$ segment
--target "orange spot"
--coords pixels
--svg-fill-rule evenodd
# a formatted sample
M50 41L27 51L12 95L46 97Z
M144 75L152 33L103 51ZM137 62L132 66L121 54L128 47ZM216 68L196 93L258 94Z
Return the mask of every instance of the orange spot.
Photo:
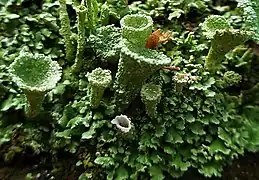
M171 36L171 32L169 31L165 33L161 33L161 31L162 30L158 29L152 33L148 38L146 42L146 43L145 47L150 49L154 49L157 48L159 43L162 42L167 42Z

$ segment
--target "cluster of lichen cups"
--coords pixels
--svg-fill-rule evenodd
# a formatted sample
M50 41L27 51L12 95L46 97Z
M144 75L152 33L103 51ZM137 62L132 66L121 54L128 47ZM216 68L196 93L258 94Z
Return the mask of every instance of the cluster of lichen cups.
M145 43L152 31L153 22L150 16L136 14L134 15L127 15L121 19L121 23L122 35L120 57L118 65L118 70L116 74L113 86L115 93L114 101L115 100L117 113L120 113L124 111L136 97L137 95L141 93L143 102L146 106L147 110L147 114L151 117L155 117L156 105L159 103L161 95L161 91L157 85L148 84L144 86L149 77L162 67L167 65L171 62L170 58L163 54L153 50L145 48ZM10 67L13 80L24 92L27 98L26 115L31 118L37 116L41 109L43 100L47 92L54 88L62 75L61 68L57 62L53 61L48 57L41 55L34 55L27 53L22 53L19 57L18 56ZM110 70L104 70L100 68L96 68L91 73L87 73L88 83L89 81L88 93L90 104L92 108L98 108L101 102L105 89L110 87L112 83L112 78ZM156 98L152 98L155 92ZM156 92L150 91L149 92L150 88Z
M205 62L205 68L209 70L211 73L215 73L220 67L221 62L225 59L225 55L232 49L248 40L252 38L252 33L248 31L233 29L233 28L227 21L223 16L215 15L211 15L201 24L202 26L203 35L208 39L211 39L211 46Z

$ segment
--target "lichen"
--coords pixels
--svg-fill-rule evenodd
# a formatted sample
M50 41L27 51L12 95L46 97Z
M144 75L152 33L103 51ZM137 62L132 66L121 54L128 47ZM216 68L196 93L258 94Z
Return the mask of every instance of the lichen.
M139 93L146 80L153 74L158 70L164 66L168 65L171 61L171 59L165 55L154 50L143 48L135 48L135 46L125 40L122 45L121 53L119 62L114 85L115 93L115 99L118 110L121 111L129 106L131 102Z
M142 87L141 92L141 99L144 104L145 104L146 110L147 113L150 118L154 118L156 116L157 112L157 106L160 102L162 94L161 86L160 85L150 84L146 84Z
M116 125L116 127L124 133L128 133L130 130L132 126L131 123L130 119L125 115L119 115L121 116L116 116L115 119L112 120L111 123Z
M44 97L46 93L54 88L61 77L62 72L61 68L57 62L53 61L48 57L41 54L34 54L26 53L22 52L19 57L18 56L10 66L10 70L9 71L12 77L12 79L17 85L17 86L23 90L26 96L27 100L26 115L30 118L37 116L41 109L42 104Z
M86 8L82 3L77 9L77 27L78 31L77 44L77 50L75 62L72 68L73 73L78 73L80 71L83 64L83 56L85 48L85 22L87 9Z
M111 71L109 70L104 70L100 68L96 68L96 69L86 75L88 79L89 83L89 91L90 101L90 105L94 108L98 107L100 103L104 93L104 90L109 87L112 82Z
M73 34L70 28L70 21L67 10L66 5L66 0L59 0L60 7L59 12L59 17L61 25L60 32L60 33L63 37L65 41L66 57L67 60L70 61L74 60L75 56L75 49L73 41L72 34Z
M139 14L136 14L132 15L127 15L122 18L120 22L122 30L122 37L126 39L133 44L140 47L144 47L147 39L152 32L153 21L151 17L145 15Z
M239 30L235 29L228 25L227 21L223 18L224 17L212 15L214 16L209 16L202 25L203 25L203 33L207 38L211 39L211 46L208 54L205 61L205 68L207 68L210 72L214 73L219 69L220 63L224 60L225 56L225 54L235 47L241 44L250 39L252 35L250 31Z

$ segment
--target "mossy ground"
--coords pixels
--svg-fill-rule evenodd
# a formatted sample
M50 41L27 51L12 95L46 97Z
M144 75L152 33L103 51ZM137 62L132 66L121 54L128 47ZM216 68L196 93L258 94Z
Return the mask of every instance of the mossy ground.
M6 66L0 73L0 180L10 180L31 179L36 178L40 179L75 180L83 173L89 173L97 180L104 180L106 171L100 165L109 165L113 162L105 162L105 156L98 165L92 165L98 153L109 154L117 161L117 165L124 164L123 159L117 151L124 152L123 142L127 142L127 138L123 139L117 131L108 124L113 117L113 107L109 105L109 97L113 95L113 89L105 90L105 95L99 112L90 110L84 98L87 85L86 80L80 76L75 78L65 74L66 68L74 63L65 61L65 51L63 37L59 34L58 5L55 0L38 1L20 0L9 0L8 10L1 9L0 22L6 22L0 28L0 56L0 64ZM164 144L170 147L180 147L179 142L184 142L190 147L194 147L194 151L201 154L205 151L199 151L200 142L205 140L204 130L208 130L208 139L215 137L219 143L217 135L217 123L222 123L221 133L226 131L222 130L229 125L229 132L233 132L232 124L215 118L216 123L206 122L203 128L198 121L207 120L197 118L198 124L191 125L195 120L194 116L186 113L191 109L196 109L196 101L207 103L206 105L197 107L197 114L203 111L209 114L218 113L220 118L225 109L220 107L221 103L213 100L206 102L206 95L213 95L215 79L199 74L201 67L209 46L209 42L200 36L199 25L210 14L225 15L237 29L243 23L241 17L229 15L235 15L236 2L227 0L208 1L202 0L192 0L173 5L174 11L169 6L171 1L147 1L132 10L150 12L154 22L154 28L170 29L175 33L173 38L168 44L159 46L159 50L173 59L175 63L184 67L188 73L190 69L195 73L206 78L203 82L194 87L195 91L189 91L180 86L175 91L171 83L173 72L162 73L162 77L166 82L164 93L170 97L162 102L173 107L166 110L165 116L153 122L145 116L145 106L141 101L141 97L137 96L124 114L130 117L136 117L138 123L135 123L139 129L136 140L128 146L140 145L144 150L137 152L139 162L133 163L128 168L129 174L142 165L156 160L147 158L159 151L167 151L173 154L169 147L164 149ZM6 68L24 47L29 51L46 54L50 56L64 68L63 75L67 80L59 83L55 90L48 95L43 104L44 110L35 122L27 121L23 113L24 101L21 90L7 77ZM254 180L259 179L259 153L246 153L231 164L225 167L222 174L222 178L211 178L217 180ZM228 58L230 64L224 64L227 71L232 68L242 76L242 82L236 86L224 89L225 92L235 96L239 95L241 91L249 89L259 82L257 72L259 66L255 56L248 58L247 62L241 62L240 58L230 56ZM105 41L105 47L100 37L93 37L93 43L87 51L84 61L95 61L92 68L87 66L84 70L99 67L111 70L114 77L117 70L117 62L109 63L109 56L113 57L118 55L116 47L108 54L100 49L107 49L111 48L109 41ZM112 16L109 20L109 24L119 25L120 16L124 13L123 1L112 2L109 6ZM244 149L242 140L234 140L230 147L219 147L221 151L217 154L224 162L228 162L228 156L222 155L222 153L233 151L233 154ZM179 180L206 180L204 176L200 175L197 170L190 168ZM76 13L68 0L68 12L71 22L72 30L76 33ZM256 110L258 93L247 93L245 104L251 104ZM182 173L173 168L183 169L191 163L187 162L171 162L173 173ZM162 137L169 127L177 132L168 136L167 143ZM139 179L146 180L148 173L139 175ZM82 133L87 138L94 138L88 141L81 140ZM181 118L189 118L185 128ZM226 134L222 133L220 138L230 140ZM187 95L178 93L179 89L186 90ZM166 179L173 179L166 171ZM149 146L154 146L158 149L154 152ZM178 119L169 119L175 115L179 115ZM102 139L106 139L110 143L104 144ZM195 166L198 161L189 160ZM119 33L115 32L112 37L118 37ZM197 145L188 143L197 140ZM165 153L160 156L167 160ZM129 1L129 5L133 5L135 1ZM188 79L197 76L184 76ZM96 49L95 55L90 49ZM162 112L164 107L157 108ZM154 167L163 163L155 163ZM242 63L249 63L242 67ZM150 154L143 154L150 150ZM200 95L197 89L202 90ZM102 119L105 114L107 119ZM0 8L4 6L0 2ZM142 138L137 139L138 134ZM177 149L178 153L183 149ZM112 43L119 41L115 39ZM154 78L154 82L159 81ZM206 125L211 123L211 127ZM154 130L159 130L153 134ZM240 143L241 148L237 147Z

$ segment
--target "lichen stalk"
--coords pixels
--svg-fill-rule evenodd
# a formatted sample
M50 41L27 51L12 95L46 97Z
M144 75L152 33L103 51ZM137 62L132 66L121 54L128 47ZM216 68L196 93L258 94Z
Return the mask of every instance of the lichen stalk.
M33 118L37 116L40 112L42 107L42 104L44 100L46 93L44 92L30 92L29 91L25 92L25 93L27 101L27 103L25 107L25 113L28 119L29 118Z
M72 33L70 27L70 20L67 11L66 4L66 0L59 0L60 5L59 12L59 17L61 26L60 33L63 37L65 41L66 57L67 60L70 61L74 60L75 56L75 49L73 43L72 37Z
M97 0L92 0L93 14L93 30L97 29L96 28L97 22L98 24L98 4Z
M78 73L81 69L83 62L83 56L85 47L85 21L87 9L86 8L84 5L80 5L77 9L77 27L78 31L77 46L77 50L75 62L73 66L72 67L72 72L74 73Z
M225 58L225 54L239 45L242 44L251 37L251 32L237 30L231 29L225 29L221 30L217 30L212 40L210 49L205 61L205 68L207 68L211 73L215 73L219 67L219 66L224 59Z

